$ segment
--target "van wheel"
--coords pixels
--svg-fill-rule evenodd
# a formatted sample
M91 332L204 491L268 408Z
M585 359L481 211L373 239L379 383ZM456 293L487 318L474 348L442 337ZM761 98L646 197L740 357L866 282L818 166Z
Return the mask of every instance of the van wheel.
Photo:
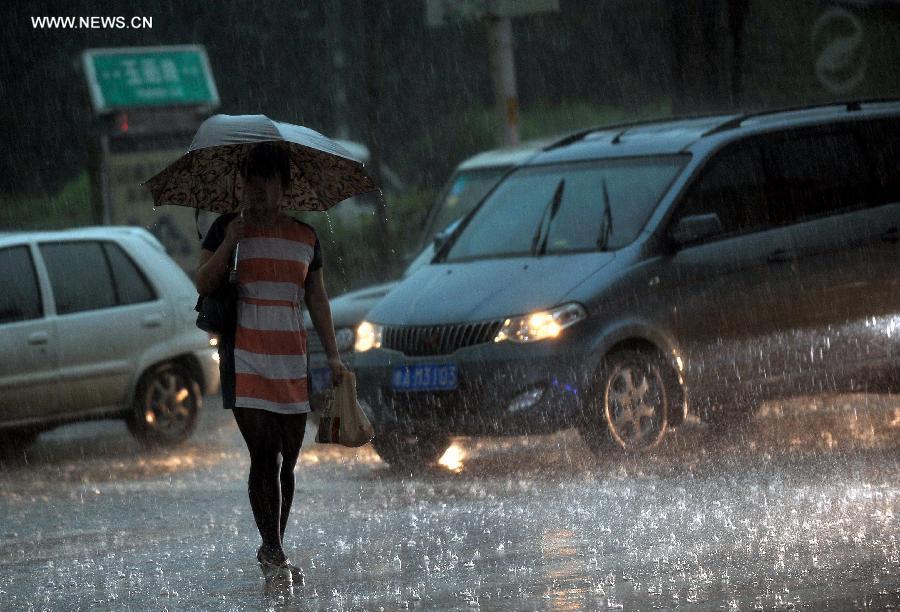
M372 441L373 446L381 458L392 467L403 469L419 469L435 463L444 453L450 445L450 437L445 434L407 434L396 431L377 432Z
M617 449L629 452L639 452L655 447L663 438L668 428L670 411L675 400L679 396L677 379L671 367L664 362L660 355L648 351L624 350L607 356L595 378L582 421L579 428L585 441L593 453L599 455L611 449Z
M132 409L126 419L128 429L141 444L151 447L176 445L187 439L194 430L202 403L199 383L191 372L182 366L172 363L157 365L144 375L137 386Z

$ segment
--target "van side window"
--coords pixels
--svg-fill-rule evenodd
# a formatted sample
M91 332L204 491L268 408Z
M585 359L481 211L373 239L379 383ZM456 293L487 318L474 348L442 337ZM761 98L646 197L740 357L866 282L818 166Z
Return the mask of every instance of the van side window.
M873 187L869 203L875 206L891 203L900 203L900 122L884 120L865 123L861 127L860 132L872 172Z
M761 156L755 147L739 145L727 148L716 155L690 190L680 206L675 221L688 216L715 213L719 218L725 236L737 235L765 229L769 224L767 208L763 190L765 182Z
M40 248L45 262L53 289L57 313L61 315L116 306L115 289L106 256L98 242L75 242L42 244Z
M104 248L111 267L118 305L131 304L155 300L156 295L144 275L126 253L116 244L105 242Z
M849 126L839 131L823 132L792 130L767 139L761 145L766 165L767 177L766 193L773 222L777 225L784 225L827 214L865 206L870 196L872 183L865 156L858 137Z
M40 318L44 315L38 281L33 262L29 249L25 246L18 246L0 249L0 324Z

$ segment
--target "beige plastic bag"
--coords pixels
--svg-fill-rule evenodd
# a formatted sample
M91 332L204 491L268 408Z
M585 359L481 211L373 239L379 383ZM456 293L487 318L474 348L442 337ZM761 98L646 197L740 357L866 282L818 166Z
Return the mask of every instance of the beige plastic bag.
M356 378L353 372L345 371L340 384L336 386L326 403L321 415L316 440L320 443L338 444L350 447L359 447L369 442L374 436L374 428L358 403L356 392Z

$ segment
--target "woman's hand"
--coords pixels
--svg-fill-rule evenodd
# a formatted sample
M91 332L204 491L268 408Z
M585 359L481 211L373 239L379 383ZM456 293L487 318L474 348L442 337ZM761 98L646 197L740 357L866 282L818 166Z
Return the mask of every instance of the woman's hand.
M327 362L331 370L333 384L338 385L342 381L345 373L350 371L342 362L337 347L334 329L328 297L325 289L322 270L320 268L308 273L304 283L305 291L304 297L312 323L321 340L328 358Z
M244 219L238 216L228 222L222 242L214 252L203 248L200 253L199 263L195 279L197 288L200 295L208 295L215 291L224 281L231 262L229 261L236 245L244 236Z
M239 215L230 221L227 227L224 241L231 249L245 236L245 223L242 215Z
M343 363L340 357L334 357L332 358L328 358L327 362L332 374L332 382L335 387L341 384L345 372L349 372L349 370Z

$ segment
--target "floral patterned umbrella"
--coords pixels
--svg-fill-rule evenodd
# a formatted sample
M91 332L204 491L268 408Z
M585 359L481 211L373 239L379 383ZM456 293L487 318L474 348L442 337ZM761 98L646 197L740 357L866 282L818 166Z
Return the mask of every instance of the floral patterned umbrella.
M244 185L239 170L246 151L259 142L283 142L290 155L291 181L284 195L283 209L324 211L345 199L378 189L375 182L367 173L362 162L357 160L345 149L331 139L306 127L275 121L263 115L243 115L233 116L220 114L209 118L201 124L187 153L144 183L153 195L154 206L177 205L221 213L238 210Z

